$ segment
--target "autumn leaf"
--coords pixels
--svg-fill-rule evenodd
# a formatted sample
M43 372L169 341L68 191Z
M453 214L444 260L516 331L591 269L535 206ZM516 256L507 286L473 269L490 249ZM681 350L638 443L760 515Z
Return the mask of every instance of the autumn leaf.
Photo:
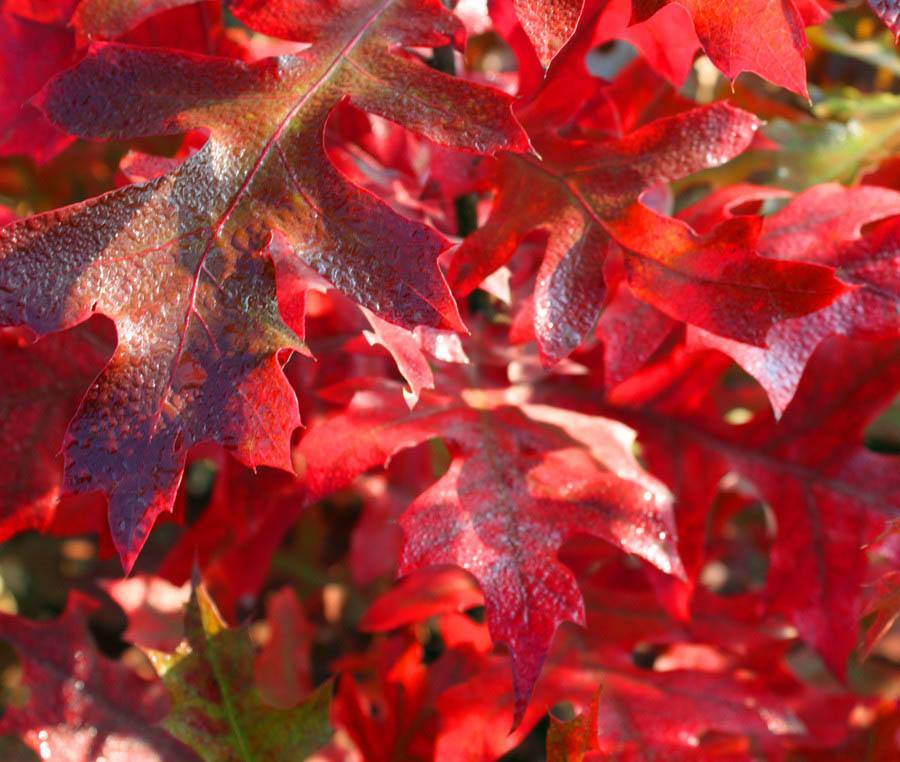
M780 323L764 333L765 346L753 346L695 329L689 330L688 345L716 348L730 355L765 388L776 414L780 415L793 397L809 358L820 343L830 336L841 335L853 338L880 338L900 335L899 303L900 299L897 259L900 254L900 220L887 221L863 239L860 234L864 225L900 213L900 194L891 190L869 186L847 188L823 183L799 195L784 209L764 219L759 239L759 251L763 256L788 262L806 262L835 267L844 282L854 286L824 309Z
M9 223L16 219L16 215L11 210L4 206L0 205L0 227Z
M615 235L625 249L625 266L629 286L635 294L672 317L701 326L712 333L756 345L763 345L773 324L826 307L848 289L836 279L833 269L791 262L773 262L756 253L763 220L757 217L738 217L723 223L707 236L695 236L688 226L678 220L661 216L638 204L631 207L615 224Z
M534 327L541 355L548 365L559 361L576 348L600 315L605 292L603 265L618 230L626 227L612 225L644 191L653 186L723 162L741 152L749 143L760 122L748 114L721 103L651 122L618 141L596 143L569 141L543 134L535 144L543 159L505 154L498 159L499 188L487 223L466 239L451 263L450 279L457 291L468 294L489 274L508 261L527 234L540 234L546 238L546 251L537 276L534 293Z
M546 718L547 707L555 706L564 696L569 701L577 691L580 695L583 681L572 680L573 674L557 670L547 670L537 686L534 699L529 706L520 724L510 731L509 725L517 710L515 693L510 683L507 663L495 657L481 666L477 673L464 682L453 686L438 697L436 704L441 713L442 721L436 738L434 758L454 762L473 762L486 759L500 759L520 745L537 723Z
M595 326L594 335L603 343L603 376L604 388L610 389L638 372L653 355L659 350L678 327L678 322L634 294L624 278L617 284L615 292L609 300Z
M0 614L0 637L13 645L23 664L23 681L30 694L24 706L8 706L0 723L0 733L16 733L44 759L59 759L84 762L102 757L113 762L193 762L199 758L157 725L168 711L169 703L165 690L158 681L148 682L121 663L112 661L99 653L91 637L85 619L97 605L79 593L72 593L63 617L51 622L38 622L4 613Z
M775 84L786 88L802 96L808 97L803 53L807 45L803 28L808 24L818 23L828 18L828 14L815 2L796 3L792 0L776 3L754 0L724 4L715 0L633 0L633 22L646 20L670 3L680 5L690 13L699 39L710 60L732 81L743 71L753 72Z
M436 232L395 215L386 205L345 181L326 158L321 137L331 108L345 98L445 144L480 152L527 146L502 93L428 70L399 48L462 41L462 27L436 0L387 0L376 7L360 3L318 20L312 47L296 55L250 63L112 44L96 46L90 55L47 85L37 100L56 125L82 137L112 139L208 129L211 137L204 147L170 174L4 228L0 238L0 323L28 326L41 335L77 324L97 310L116 321L119 342L113 358L82 403L66 437L66 488L77 492L100 491L109 495L111 530L126 569L130 569L158 513L170 509L189 447L205 439L224 443L246 464L290 469L289 439L299 422L294 395L284 379L277 356L280 349L304 350L278 311L273 265L265 252L274 229L289 240L294 254L382 318L404 325L461 326L454 302L433 259L447 244ZM459 111L480 114L476 122L455 119Z
M486 762L507 759L640 762L897 760L900 738L892 666L900 582L900 319L900 96L893 92L900 61L890 39L898 24L895 0L844 7L821 0L235 0L0 0L0 760L84 762L300 762Z
M778 526L767 583L770 604L793 620L803 639L814 647L836 675L843 676L862 612L860 590L866 567L865 547L876 538L887 520L900 513L900 494L895 457L866 451L861 442L867 424L897 392L897 340L857 342L836 338L822 345L810 361L795 397L779 421L766 409L741 426L726 424L710 392L727 368L716 355L698 354L689 359L674 358L666 372L635 377L617 389L614 396L625 404L619 415L647 436L645 453L652 472L662 478L679 498L676 507L679 525L701 523L721 477L731 470L748 480L773 509ZM693 550L684 560L690 575L698 571Z
M862 648L863 657L868 658L885 635L889 633L900 612L900 571L892 570L887 572L877 579L873 585L872 595L864 611L865 616L874 615L863 639Z
M474 575L484 591L489 626L493 640L508 645L513 661L517 722L521 718L557 626L566 621L584 622L583 604L573 577L554 555L564 540L578 531L593 534L641 557L667 573L681 574L680 562L671 550L673 540L668 494L639 467L632 454L633 432L611 421L544 405L516 406L489 391L467 390L458 398L424 395L414 413L399 405L395 387L369 384L354 395L346 411L312 427L300 443L311 495L323 496L350 483L354 477L373 466L385 464L396 452L438 436L446 439L453 455L449 471L415 500L400 520L406 538L400 565L401 575L432 565L456 564Z
M71 144L74 139L52 124L31 100L49 79L73 64L84 55L84 47L88 39L116 39L152 47L191 50L199 52L244 56L241 45L225 36L220 4L214 1L194 2L190 8L183 0L164 0L152 3L109 2L105 0L56 0L7 0L0 10L0 156L26 155L40 162L49 161ZM35 58L29 55L35 49L42 53Z
M720 596L699 588L689 620L671 617L645 570L632 568L622 558L600 558L589 539L580 547L570 546L565 558L579 573L585 594L590 628L586 632L569 630L545 669L569 686L570 700L596 723L585 760L594 762L614 756L636 762L646 760L739 759L750 750L763 758L776 758L797 748L838 748L853 732L847 722L849 713L865 701L850 690L834 686L827 699L796 677L788 655L797 652L797 632L784 626L781 617L754 594ZM600 688L597 711L588 709Z
M751 675L683 670L651 673L643 672L624 661L607 656L608 661L597 665L597 676L602 685L597 717L599 754L586 756L587 761L612 756L627 760L692 760L704 753L702 739L716 733L764 738L802 733L803 725L785 698ZM717 759L714 748L707 758Z
M362 662L350 663L342 675L334 701L335 723L353 739L355 747L367 762L389 762L396 759L413 760L447 759L451 762L463 759L462 750L456 747L450 755L440 751L440 731L449 715L438 707L440 698L482 673L492 665L489 657L467 646L449 647L435 659L426 663L423 645L408 631L402 631L378 641ZM511 698L507 671L503 694ZM503 733L508 736L510 711ZM535 721L539 714L538 710L532 713ZM451 726L456 718L449 717Z

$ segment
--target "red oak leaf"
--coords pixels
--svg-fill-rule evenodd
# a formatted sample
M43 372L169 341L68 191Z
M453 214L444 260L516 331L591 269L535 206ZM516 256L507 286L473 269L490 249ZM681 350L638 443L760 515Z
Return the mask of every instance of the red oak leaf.
M765 334L765 346L752 346L692 328L688 335L689 345L716 348L730 355L764 387L776 413L780 415L792 399L809 358L821 341L834 334L858 338L900 336L900 219L888 220L863 239L856 242L864 225L888 216L900 214L900 196L897 192L872 186L849 188L831 184L817 186L799 195L784 209L764 219L758 245L760 253L770 258L794 262L809 262L837 268L842 280L854 286L825 309L775 325Z
M633 21L645 21L670 3L680 5L690 13L698 37L708 57L732 81L743 71L749 71L803 96L808 96L803 52L807 45L804 32L805 23L816 23L828 17L820 7L816 18L806 20L794 0L771 2L767 0L746 0L742 2L724 3L719 0L633 0Z
M488 3L488 9L494 29L510 46L517 60L517 87L520 94L531 93L539 88L545 76L544 66L538 57L535 48L518 19L514 3L509 0L494 0Z
M840 92L810 111L794 93L739 75L732 106L714 100L743 69L804 92L804 26L827 20L838 0L831 0L443 0L0 0L0 154L25 154L1 163L0 258L0 595L0 650L0 760L167 760L294 762L330 740L321 762L469 762L540 757L545 733L550 759L689 762L898 760L900 704L891 698L900 562L900 448L895 397L900 386L900 191L900 163L889 157L897 120L872 51L890 35L862 5L812 37L810 92ZM202 587L182 619L186 578L204 574L238 630L229 630ZM76 594L62 619L46 622L70 585L103 595L101 610ZM141 551L139 577L108 581L115 540L128 568ZM787 138L759 134L759 119L778 117ZM11 212L73 204L23 221ZM896 28L892 2L869 1ZM816 181L840 172L848 187Z
M720 657L749 663L759 652L770 656L776 652L785 652L794 644L796 636L769 624L776 619L767 612L764 601L753 595L724 597L711 593L701 586L695 591L689 616L675 618L658 592L658 581L641 569L628 568L620 559L606 557L607 564L598 563L597 541L588 539L580 549L579 543L571 543L562 557L579 575L585 597L589 632L597 642L615 646L631 654L650 643L657 649L688 643L708 645L716 649Z
M382 320L365 309L365 315L373 331L363 331L367 341L372 345L381 345L390 353L407 383L409 388L402 391L411 409L415 406L423 389L434 389L434 378L425 351L443 361L464 363L468 361L457 334L422 326L410 331Z
M645 58L637 58L618 73L615 78L602 90L613 110L612 137L620 137L661 117L673 116L697 105L680 94L674 86L658 74ZM600 126L589 112L585 110L578 114L578 123L585 134L594 134Z
M31 694L25 706L8 706L0 723L0 733L16 732L43 758L67 762L89 762L102 757L112 762L197 762L198 757L155 724L166 715L170 703L161 682L148 682L120 663L109 660L98 652L88 631L84 618L96 605L77 593L72 593L64 616L52 622L39 622L0 613L0 638L12 644L22 661L24 682Z
M443 466L435 461L434 452L431 448L415 448L397 453L384 473L371 474L355 482L354 492L362 501L362 513L354 527L350 543L348 563L355 585L367 586L395 575L403 541L403 534L398 521L412 500L435 479Z
M604 293L603 262L612 242L604 226L605 220L619 214L647 188L659 182L714 164L739 152L748 143L757 123L753 117L721 105L654 122L620 141L603 144L576 144L550 137L536 144L544 160L503 155L497 162L501 186L487 223L466 239L451 263L450 278L459 293L471 291L489 274L508 261L525 235L537 231L547 236L547 246L535 289L535 331L543 358L549 363L559 361L576 347L599 315ZM701 150L695 139L698 131L708 135ZM684 154L694 146L698 152Z
M843 675L847 658L854 645L861 608L860 590L866 567L865 547L877 537L888 517L900 516L900 486L896 458L867 451L860 442L868 422L900 389L900 347L895 340L863 343L834 338L821 346L810 362L797 393L778 423L769 411L761 412L741 427L724 423L711 393L727 366L715 354L672 359L671 370L651 369L617 388L616 398L644 404L622 417L647 435L645 453L652 471L669 484L677 496L678 525L701 523L721 477L731 470L748 480L773 509L778 526L767 583L767 595L773 606L791 618L803 639L815 647L835 674ZM681 546L690 575L698 572L697 549Z
M517 700L516 720L521 720L556 628L566 620L584 624L583 604L572 574L556 559L556 551L566 538L579 532L592 534L648 561L667 573L680 573L680 561L670 552L673 540L667 493L641 470L631 452L633 432L608 420L542 405L513 406L503 395L484 390L465 390L459 398L424 395L413 414L398 402L396 386L371 384L354 396L347 410L313 427L300 442L310 494L320 496L345 486L366 469L386 463L396 451L442 436L454 455L448 472L414 501L400 521L406 537L400 568L401 574L432 565L458 565L473 574L484 591L489 629L494 642L506 643L511 652Z
M512 0L498 0L491 3L491 14L500 33L507 39L519 58L520 70L519 93L534 98L536 102L520 104L523 114L537 110L545 113L565 114L591 105L595 97L605 98L596 92L604 85L587 66L587 56L597 47L618 39L628 42L640 51L650 67L677 86L682 86L689 73L699 44L688 12L678 5L667 8L644 23L630 26L631 0L588 0L584 3L576 29L566 44L555 55L544 76L523 28L513 20ZM569 14L556 6L542 15L557 22L552 26L562 37L568 22L558 23ZM535 10L539 4L536 0L528 0ZM582 98L571 98L572 92L579 92ZM520 3L515 3L517 13L521 18ZM544 0L545 9L551 4Z
M829 269L805 265L784 268L756 255L754 248L759 226L755 221L739 220L708 239L697 239L683 223L656 215L633 201L651 186L721 162L738 153L749 143L758 123L752 116L721 103L654 121L620 140L593 144L543 136L534 142L544 158L504 155L499 160L500 189L487 223L464 241L451 263L450 278L463 294L510 258L527 233L540 233L546 237L546 252L537 275L534 297L534 331L543 360L551 365L571 352L600 316L604 297L604 263L614 238L629 249L625 266L632 287L642 298L676 318L699 322L711 329L761 344L767 328L777 321L824 307L843 290ZM733 315L731 299L743 304Z
M116 321L119 343L112 360L84 400L66 435L67 487L75 492L101 491L109 496L111 530L125 567L130 569L158 513L170 509L189 447L210 439L227 445L244 463L290 469L289 439L299 422L295 397L282 374L277 352L303 347L278 312L273 269L265 251L274 229L290 241L293 252L343 291L384 318L404 325L460 326L455 304L433 260L446 242L431 230L406 220L342 178L325 156L322 137L330 109L347 96L362 108L392 118L438 142L480 152L527 146L504 94L429 70L401 49L461 40L461 24L436 0L387 0L378 5L353 1L317 17L307 33L316 43L299 53L254 64L118 45L97 46L82 62L55 78L40 94L40 106L60 126L81 137L111 139L208 129L211 137L202 150L162 177L3 228L0 238L0 324L29 326L41 335L79 323L96 310ZM480 116L472 121L455 118L462 112Z
M202 0L188 4L171 0L155 0L151 2L117 2L81 0L67 25L77 33L77 41L83 52L88 40L108 40L117 39L123 42L157 48L170 48L212 55L220 55L242 59L250 55L237 38L228 35L224 24L222 4L216 0ZM92 12L85 16L88 7Z
M836 279L831 268L793 262L773 261L758 254L762 220L758 217L738 217L724 222L707 235L698 236L682 221L657 214L641 204L634 204L613 223L613 234L625 249L625 268L630 289L639 297L676 319L698 325L715 334L762 347L773 324L826 307L848 289Z
M70 331L50 336L32 344L16 329L0 329L0 366L3 372L3 384L0 388L0 475L0 541L26 529L48 530L54 519L62 488L63 472L60 451L67 425L87 389L100 372L112 351L113 339L109 326L95 319Z
M397 488L385 475L362 480L358 485L358 493L363 501L362 514L354 529L351 541L349 563L354 584L365 586L385 576L394 574L402 545L402 532L397 522L414 495L404 488ZM431 471L429 462L424 462L422 473L427 474ZM411 455L429 455L412 451ZM371 551L373 547L380 548L376 554ZM427 457L416 460L426 461Z
M842 743L850 733L850 716L860 699L836 689L822 706L822 697L795 678L786 658L796 645L795 636L750 596L722 597L705 593L699 596L690 621L677 621L666 613L643 570L631 568L619 558L599 562L594 548L588 548L579 561L576 544L564 555L583 578L589 622L588 632L569 630L551 658L547 671L560 670L569 675L569 697L587 711L589 699L578 686L600 686L599 711L595 712L599 732L591 740L603 751L585 760L607 759L611 755L630 760L714 760L747 759L736 752L750 748L763 758L776 759L798 744L830 746Z
M697 52L701 45L688 11L680 4L674 3L665 7L648 19L640 23L628 25L633 20L626 16L625 21L626 28L618 36L622 39L635 45L642 53L652 68L676 87L683 86L691 71ZM625 15L631 11L631 2L618 0L619 4L626 6Z

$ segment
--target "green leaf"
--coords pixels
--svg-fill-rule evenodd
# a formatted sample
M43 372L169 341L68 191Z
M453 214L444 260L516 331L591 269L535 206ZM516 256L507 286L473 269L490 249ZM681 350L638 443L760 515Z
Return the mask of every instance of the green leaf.
M853 183L864 170L877 166L882 159L894 155L900 146L900 96L885 93L868 95L849 88L831 95L816 105L813 111L816 119L800 122L773 119L763 130L764 135L779 145L779 150L751 150L720 167L699 172L676 184L679 193L711 185L717 188L740 182L768 184L794 191L800 191L818 184L829 182Z
M187 608L185 626L186 639L173 654L148 651L151 660L171 695L172 709L162 724L170 733L197 752L206 762L293 762L309 756L328 742L331 736L329 717L332 686L327 682L299 705L291 709L279 710L264 704L255 684L253 666L254 648L246 630L242 628L229 629L203 587L196 587Z

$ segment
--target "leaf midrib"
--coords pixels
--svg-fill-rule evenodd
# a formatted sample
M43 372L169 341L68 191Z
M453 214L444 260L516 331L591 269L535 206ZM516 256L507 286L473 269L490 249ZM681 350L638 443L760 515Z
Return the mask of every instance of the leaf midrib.
M396 0L383 0L373 11L350 40L339 51L325 70L294 104L283 117L266 143L227 207L213 227L195 270L184 320L179 337L179 342L172 360L168 379L161 395L159 405L153 417L150 429L151 438L156 429L166 400L169 396L179 362L184 352L191 318L196 312L196 300L201 274L205 269L205 264L221 231L231 216L266 159L283 135L289 124L312 97L332 76L341 62L360 41L380 16Z

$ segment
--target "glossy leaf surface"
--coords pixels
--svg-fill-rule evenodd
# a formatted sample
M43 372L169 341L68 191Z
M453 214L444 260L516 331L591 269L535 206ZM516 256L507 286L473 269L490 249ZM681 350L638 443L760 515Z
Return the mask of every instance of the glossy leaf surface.
M395 452L438 436L446 438L454 453L448 472L416 500L400 520L406 537L400 568L405 573L434 564L453 564L468 570L480 583L485 595L488 620L493 640L507 644L512 654L519 720L557 626L566 621L583 622L583 606L573 577L554 557L563 540L577 532L591 533L647 560L666 573L681 574L680 560L672 552L673 533L666 490L641 470L630 451L633 433L615 422L545 406L514 407L477 390L464 391L462 399L423 400L412 414L396 405L396 392L375 388L357 392L346 412L313 428L300 443L312 492L320 496L348 484L359 473L386 462Z
M358 106L397 120L437 141L477 152L526 147L526 139L511 115L507 96L427 70L394 47L461 41L462 27L438 2L356 3L321 21L316 44L299 55L250 63L118 45L98 45L88 57L47 85L38 99L44 111L59 127L81 137L111 139L209 129L210 139L201 150L170 174L5 228L0 239L0 323L29 326L41 335L75 325L97 310L116 321L119 343L111 361L82 404L66 435L67 485L72 491L102 491L110 497L110 526L125 567L130 569L158 513L171 508L189 446L209 439L224 443L246 464L289 468L288 441L300 418L276 356L281 349L304 349L278 310L273 265L266 253L273 229L288 238L294 253L343 291L386 319L405 325L460 326L454 303L433 260L445 245L441 235L398 216L384 204L344 180L325 155L322 136L329 113L341 99L350 96ZM451 108L480 112L485 119L471 125L451 118Z

